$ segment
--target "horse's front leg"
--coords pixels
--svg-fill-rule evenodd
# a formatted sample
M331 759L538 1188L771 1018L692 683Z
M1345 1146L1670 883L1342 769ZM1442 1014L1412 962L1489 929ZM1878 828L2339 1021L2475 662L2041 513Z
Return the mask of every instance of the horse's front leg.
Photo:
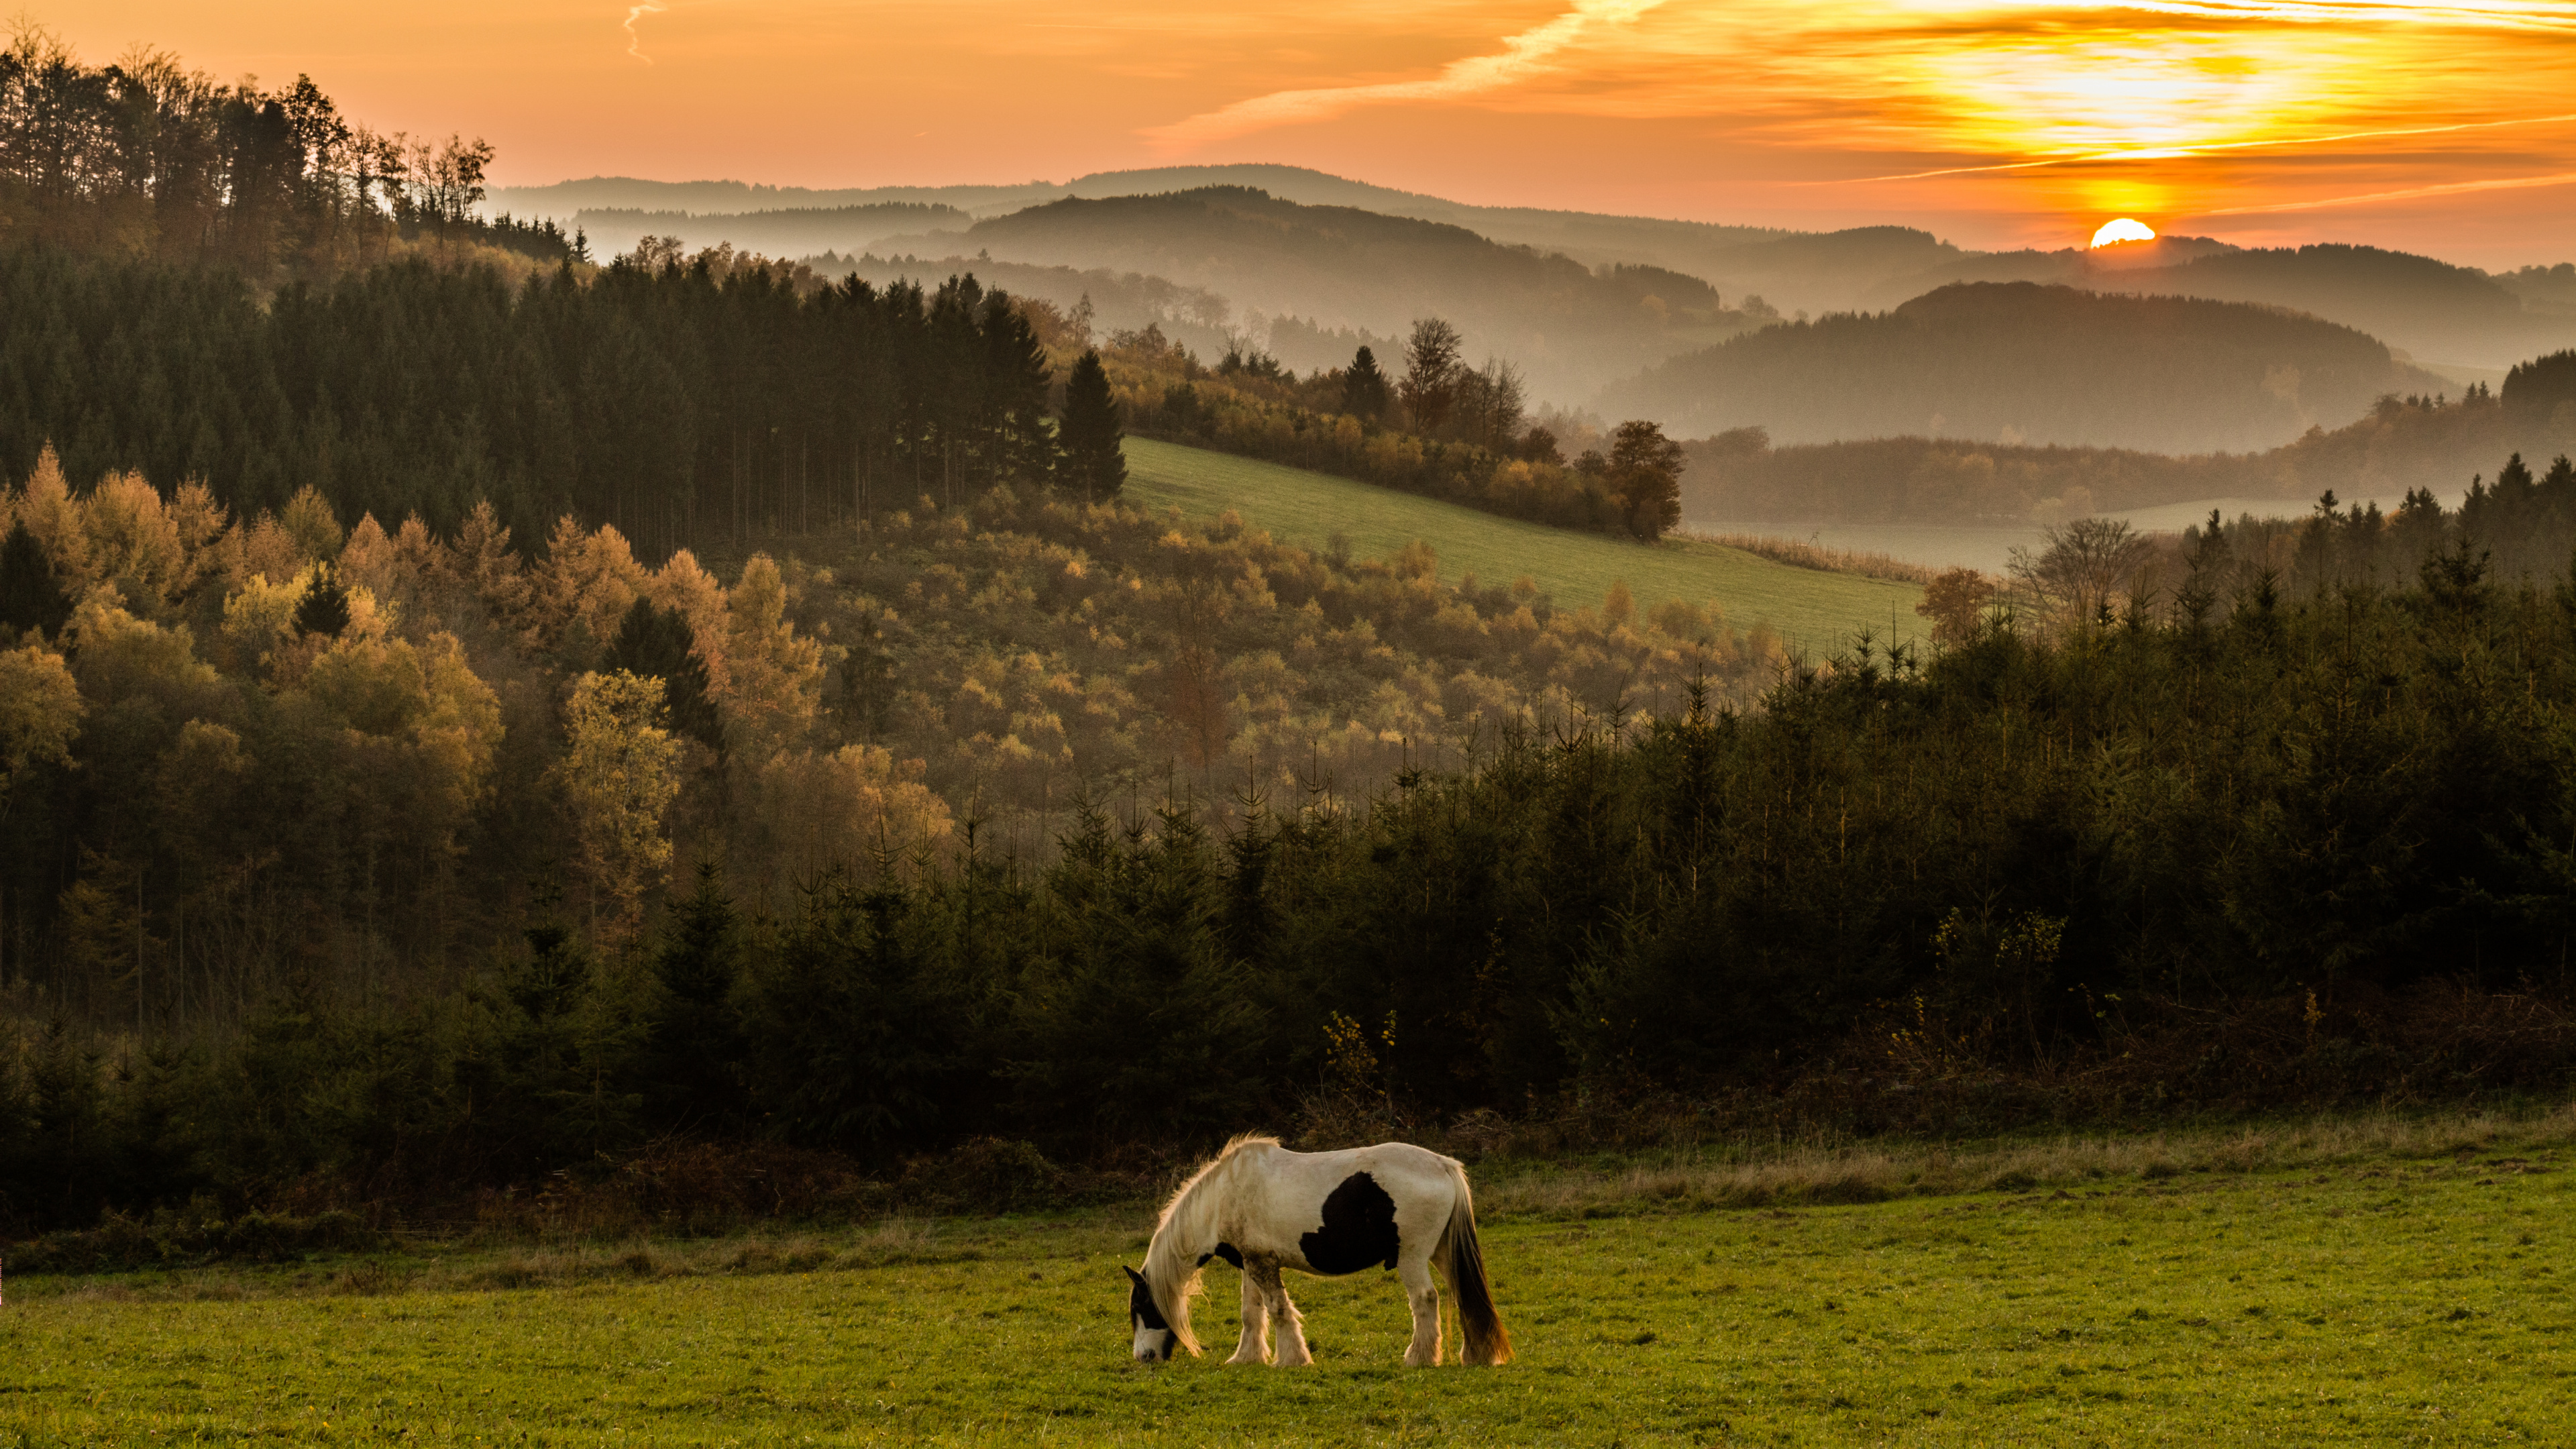
M1260 1284L1270 1304L1272 1316L1278 1327L1278 1352L1275 1365L1285 1368L1312 1365L1312 1354L1302 1332L1302 1315L1287 1294L1279 1267L1274 1261L1260 1264Z
M1231 1365L1264 1363L1268 1360L1269 1318L1267 1299L1252 1265L1247 1264L1242 1276L1241 1308L1241 1335L1237 1350L1226 1362Z
M1440 1361L1443 1349L1438 1290L1427 1263L1408 1259L1401 1264L1399 1272L1412 1314L1413 1332L1404 1360L1406 1366L1436 1366Z

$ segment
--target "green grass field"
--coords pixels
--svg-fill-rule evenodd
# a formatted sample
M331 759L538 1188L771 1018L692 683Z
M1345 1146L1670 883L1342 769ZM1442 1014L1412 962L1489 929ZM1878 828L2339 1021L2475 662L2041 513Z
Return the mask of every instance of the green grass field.
M2564 1443L2576 1438L2576 1308L2566 1295L2573 1208L2565 1133L2541 1142L2354 1154L2241 1172L2135 1154L2052 1158L2068 1184L1909 1197L1873 1205L1678 1211L1633 1194L1618 1205L1543 1209L1525 1192L1489 1213L1486 1251L1520 1358L1502 1370L1399 1369L1406 1317L1388 1276L1293 1282L1319 1357L1310 1371L1220 1367L1234 1333L1235 1274L1214 1264L1198 1322L1210 1356L1157 1369L1129 1362L1119 1262L1136 1260L1149 1219L1145 1209L888 1228L779 1243L650 1244L449 1254L280 1269L12 1280L0 1320L0 1445L326 1443L631 1445L906 1444L2231 1444Z
M1820 657L1847 646L1857 629L1868 626L1882 642L1916 637L1925 624L1913 611L1922 591L1911 584L1791 567L1735 549L1687 539L1647 545L1523 522L1342 478L1180 445L1130 437L1125 445L1130 472L1127 499L1154 508L1177 507L1191 517L1211 517L1231 507L1252 527L1318 550L1337 531L1348 539L1355 557L1386 557L1417 538L1436 550L1443 578L1453 582L1469 572L1489 586L1527 576L1562 608L1599 607L1614 580L1624 580L1641 611L1672 597L1717 606L1737 629L1765 621L1788 642Z

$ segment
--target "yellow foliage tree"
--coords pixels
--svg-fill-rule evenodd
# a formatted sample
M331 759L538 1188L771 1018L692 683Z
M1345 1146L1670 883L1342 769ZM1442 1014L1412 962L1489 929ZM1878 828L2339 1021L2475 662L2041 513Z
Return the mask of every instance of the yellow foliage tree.
M817 716L824 668L819 640L797 636L793 623L784 617L789 595L779 568L766 554L756 554L746 563L743 574L729 594L727 640L728 684L718 703L724 710L728 739L738 759L755 766L802 742Z
M898 867L947 842L954 828L949 805L922 782L923 761L900 761L880 745L850 745L829 753L804 750L776 754L758 769L744 815L750 874L807 878L835 868L863 878L873 874L880 859Z
M566 709L567 746L556 772L573 810L582 866L597 893L609 898L612 929L619 935L632 926L646 892L660 889L670 862L671 846L663 831L664 815L679 792L680 743L664 725L663 682L621 671L610 674L586 673L576 682Z
M69 743L76 737L83 707L76 683L61 654L33 646L0 652L0 820L5 818L13 786L27 769L43 763L69 763Z
M572 515L561 517L550 539L545 563L535 572L533 605L543 639L555 642L579 624L596 647L613 640L624 615L648 583L648 573L633 556L629 543L615 527L605 525L594 532L584 531Z

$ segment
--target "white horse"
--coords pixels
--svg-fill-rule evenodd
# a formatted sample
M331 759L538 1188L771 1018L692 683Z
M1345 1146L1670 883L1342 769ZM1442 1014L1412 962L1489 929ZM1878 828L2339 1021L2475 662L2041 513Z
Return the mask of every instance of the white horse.
M1220 1257L1242 1270L1242 1331L1231 1365L1269 1362L1271 1323L1279 1325L1278 1366L1311 1364L1300 1313L1284 1291L1282 1268L1335 1277L1373 1266L1398 1271L1412 1311L1412 1337L1403 1361L1410 1366L1436 1365L1442 1357L1442 1332L1433 1264L1447 1277L1465 1337L1463 1363L1485 1365L1508 1363L1513 1351L1491 1295L1480 1252L1468 1182L1461 1162L1400 1142L1310 1155L1286 1150L1272 1137L1237 1137L1178 1190L1161 1215L1141 1272L1128 1268L1134 1358L1144 1362L1164 1362L1179 1348L1201 1352L1190 1323L1190 1303L1205 1263Z

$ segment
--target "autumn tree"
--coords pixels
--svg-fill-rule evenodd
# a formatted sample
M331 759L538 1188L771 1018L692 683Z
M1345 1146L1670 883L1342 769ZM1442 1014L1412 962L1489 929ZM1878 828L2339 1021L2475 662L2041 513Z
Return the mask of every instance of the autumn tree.
M1687 458L1682 446L1666 438L1658 425L1650 421L1632 420L1618 425L1603 476L1620 507L1629 530L1637 538L1652 541L1681 522L1680 479Z
M663 681L619 672L584 674L576 683L565 711L566 747L557 772L572 809L582 866L598 894L608 898L613 930L630 927L645 895L661 886L673 849L663 832L663 816L679 793L679 744L666 727Z
M75 680L61 655L32 645L0 653L0 819L4 819L16 784L32 766L70 763L69 745L77 733L83 706Z
M1060 485L1094 502L1117 498L1127 475L1121 444L1122 419L1096 348L1089 350L1075 363L1068 378L1058 432L1058 445L1062 456L1056 473Z
M1926 586L1924 599L1917 604L1915 612L1933 623L1933 641L1944 645L1965 643L1974 637L1985 607L1995 594L1995 584L1977 569L1961 567L1943 571Z

